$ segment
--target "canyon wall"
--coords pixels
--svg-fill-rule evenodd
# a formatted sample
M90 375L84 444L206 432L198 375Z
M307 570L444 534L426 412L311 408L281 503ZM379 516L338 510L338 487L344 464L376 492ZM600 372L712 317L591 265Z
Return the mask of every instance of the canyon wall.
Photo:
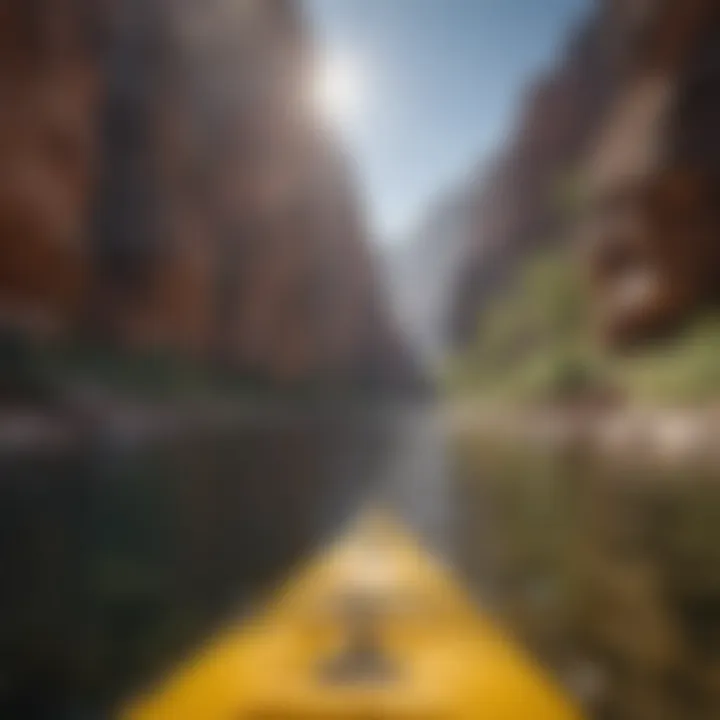
M101 94L101 76L97 62L101 33L101 18L91 3L78 0L4 0L0 6L0 152L4 161L0 164L0 316L5 327L22 327L41 334L65 333L80 311L87 270L89 239L86 230L94 174L98 158L95 122Z
M720 3L713 0L649 3L644 31L634 42L625 75L585 164L588 192L592 203L587 214L583 244L586 250L598 324L603 336L616 347L632 344L675 331L702 308L720 301L720 193Z
M717 122L720 105L720 4L715 0L655 0L628 2L597 0L583 23L574 28L557 62L528 88L513 130L495 156L446 203L460 216L453 224L464 226L464 238L448 243L445 232L435 232L434 255L462 254L447 282L452 298L433 332L443 334L446 345L465 345L476 336L479 312L508 281L526 259L544 249L564 247L579 257L578 272L588 273L598 334L613 346L625 346L678 328L707 302L718 300L720 252L717 192L720 187ZM428 247L425 230L434 226L438 214L431 216L414 247Z
M166 353L286 383L324 378L375 378L400 372L402 345L387 315L351 163L308 101L314 50L298 4L281 0L242 2L187 0L108 0L102 3L72 0L6 0L0 6L0 31L7 35L0 58L1 89L12 111L2 116L0 140L10 160L0 171L0 229L4 257L0 279L0 305L6 326L39 337L81 338L132 353Z

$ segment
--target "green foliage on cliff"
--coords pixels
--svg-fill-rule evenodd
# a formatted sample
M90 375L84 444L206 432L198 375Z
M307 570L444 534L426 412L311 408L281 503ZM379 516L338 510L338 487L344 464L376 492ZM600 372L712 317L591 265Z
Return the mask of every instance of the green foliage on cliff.
M700 317L683 332L668 340L622 355L605 352L594 339L590 319L589 297L579 272L567 257L558 252L529 261L513 283L483 309L473 344L450 362L445 377L448 389L453 395L478 397L490 401L529 403L622 399L656 405L689 405L713 401L720 397L720 316Z
M711 314L698 319L672 341L647 349L641 353L615 360L616 372L619 381L632 398L651 403L676 404L700 404L717 401L720 395L720 317Z
M479 319L475 342L462 355L451 362L446 378L452 392L478 394L491 399L540 401L571 398L594 390L605 384L603 363L590 338L588 318L588 301L581 279L568 260L555 254L533 259L504 293L487 306Z

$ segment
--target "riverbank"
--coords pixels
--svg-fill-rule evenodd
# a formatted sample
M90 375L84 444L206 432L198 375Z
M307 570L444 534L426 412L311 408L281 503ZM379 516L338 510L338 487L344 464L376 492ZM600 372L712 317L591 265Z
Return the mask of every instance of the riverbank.
M503 442L556 452L582 452L595 457L627 463L681 467L688 464L707 464L720 469L720 405L691 408L658 408L642 407L590 408L566 406L524 408L509 406L470 404L456 404L446 411L446 420L452 436L460 439L478 437L491 441Z

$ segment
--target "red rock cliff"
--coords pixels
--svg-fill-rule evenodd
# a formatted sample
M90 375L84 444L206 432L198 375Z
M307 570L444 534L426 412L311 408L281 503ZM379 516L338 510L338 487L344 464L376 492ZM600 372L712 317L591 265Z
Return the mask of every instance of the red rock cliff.
M86 223L97 151L95 145L95 121L99 98L100 75L97 63L97 45L100 38L92 2L80 0L3 0L0 4L0 228L0 318L5 326L28 328L44 333L65 331L80 309L89 238Z
M569 242L586 249L600 331L609 342L619 344L638 341L677 327L708 301L716 302L720 279L718 195L720 172L717 132L720 104L720 4L715 0L657 0L629 2L603 0L583 26L577 30L557 66L530 90L511 139L471 189L470 229L450 323L454 340L463 344L473 336L479 309L534 248ZM581 189L583 226L576 225L576 209L566 205Z
M0 54L1 89L13 111L1 115L0 136L5 162L0 170L0 231L4 256L0 272L0 299L13 319L32 313L51 317L66 330L80 328L116 346L140 352L160 350L288 381L324 376L359 377L391 365L400 347L384 310L378 311L381 293L350 163L314 114L306 96L314 52L297 3L289 1L109 0L103 4L74 0L5 0L0 5L0 31L5 37Z

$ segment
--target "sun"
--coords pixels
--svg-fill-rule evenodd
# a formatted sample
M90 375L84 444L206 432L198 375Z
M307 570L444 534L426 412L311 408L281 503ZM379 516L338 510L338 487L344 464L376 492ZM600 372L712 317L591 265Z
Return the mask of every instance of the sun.
M329 55L321 59L315 71L312 86L312 100L316 109L321 115L334 124L343 126L356 119L362 108L364 86L362 73L356 59L346 55Z

